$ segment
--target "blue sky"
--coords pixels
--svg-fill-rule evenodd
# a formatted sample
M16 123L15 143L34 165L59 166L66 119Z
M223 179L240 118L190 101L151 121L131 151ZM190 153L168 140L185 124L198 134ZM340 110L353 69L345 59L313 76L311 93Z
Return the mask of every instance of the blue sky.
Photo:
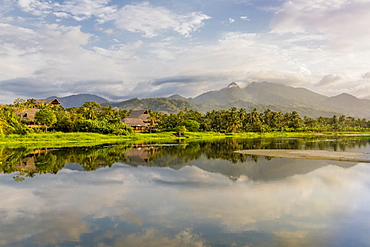
M298 87L303 87L330 96L345 92L361 97L370 96L370 14L370 2L366 0L265 0L196 0L180 1L176 0L134 1L101 0L2 0L0 4L0 103L11 103L16 98L43 98L54 95L61 96L82 93L96 94L109 100L118 101L134 97L148 97L169 96L177 93L187 97L194 97L206 91L220 89L235 81L242 87L253 81L268 81Z

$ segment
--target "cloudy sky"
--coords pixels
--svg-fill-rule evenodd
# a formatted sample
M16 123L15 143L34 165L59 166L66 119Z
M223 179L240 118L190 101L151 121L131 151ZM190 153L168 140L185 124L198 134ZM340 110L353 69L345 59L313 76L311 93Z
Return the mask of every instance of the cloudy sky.
M96 94L109 100L118 101L134 97L147 97L168 96L178 93L187 97L194 97L205 91L221 89L233 81L243 85L252 81L269 81L297 87L303 87L330 96L345 92L359 97L370 96L370 0L189 0L185 1L171 0L128 1L124 0L1 0L0 8L0 103L11 103L16 98L43 98L54 95L59 96L82 93Z

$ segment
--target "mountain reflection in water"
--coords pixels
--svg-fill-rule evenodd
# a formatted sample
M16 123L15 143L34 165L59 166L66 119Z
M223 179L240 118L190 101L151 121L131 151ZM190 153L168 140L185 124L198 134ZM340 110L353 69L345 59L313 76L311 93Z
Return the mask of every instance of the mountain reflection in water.
M361 152L369 151L369 139L322 140L286 139L264 140L238 140L230 139L221 141L162 144L151 143L131 145L120 144L95 147L63 148L59 149L1 148L0 153L2 202L0 206L0 246L243 246L370 246L368 234L370 230L370 165L344 162L256 157L232 153L236 150L252 148L315 149Z

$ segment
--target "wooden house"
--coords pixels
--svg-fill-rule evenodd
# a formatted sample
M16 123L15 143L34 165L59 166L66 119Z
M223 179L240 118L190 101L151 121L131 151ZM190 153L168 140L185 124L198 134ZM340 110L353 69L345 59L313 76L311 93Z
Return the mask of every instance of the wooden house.
M19 116L21 121L27 123L28 127L32 127L39 128L43 126L41 125L36 125L35 120L35 118L36 112L40 111L40 109L34 108L29 108L15 107L11 107L14 109L15 113L15 114ZM34 102L36 105L39 104L47 104L58 105L62 104L57 100L59 99L53 98L55 99L45 100L39 100L35 99Z
M27 122L29 126L30 125L35 124L35 118L36 112L40 111L40 109L30 108L22 109L17 107L13 107L14 111L15 109L15 114L19 116L21 121Z
M123 120L121 121L130 126L134 129L135 132L143 132L149 130L150 126L150 123L148 110L134 110L136 111L132 111L130 115L123 119Z
M35 99L35 104L41 104L41 103L45 104L60 105L61 105L61 104L57 98L53 98L55 99L43 100Z

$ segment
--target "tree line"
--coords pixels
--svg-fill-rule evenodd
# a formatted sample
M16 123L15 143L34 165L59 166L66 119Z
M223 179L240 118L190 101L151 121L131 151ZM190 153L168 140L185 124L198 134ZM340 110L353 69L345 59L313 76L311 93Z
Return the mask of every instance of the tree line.
M311 118L306 116L302 117L295 111L283 113L274 111L267 109L260 113L256 108L249 112L242 108L233 107L228 110L215 110L209 111L203 114L198 111L185 108L185 110L169 114L149 110L149 126L148 131L162 132L171 131L175 131L179 134L189 131L194 132L214 132L227 133L260 132L284 131L288 132L299 131L364 131L370 129L370 121L364 118L358 118L342 115L340 116ZM2 106L0 109L0 135L13 134L24 134L32 132L53 130L63 132L92 132L105 134L128 135L133 133L133 129L121 121L128 116L131 111L123 110L109 106L102 106L93 101L87 101L81 107L65 108L60 105L45 104L47 103L36 104L34 99L25 100L21 99L16 99L12 105ZM37 109L33 119L25 121L20 113L27 112L27 109ZM35 128L29 128L31 120L36 124Z
M45 131L51 128L55 131L68 132L91 132L105 134L127 135L133 133L133 129L121 121L126 117L130 112L126 110L115 109L109 106L104 107L93 101L86 101L81 107L65 108L63 106L43 103L36 104L34 99L25 100L21 99L16 99L14 104L0 107L0 135L13 134L24 134L32 132ZM30 111L28 109L37 109L34 115L31 119L24 119L23 115Z
M228 110L215 110L202 114L198 111L190 110L181 111L177 113L163 114L156 112L150 112L151 116L158 121L157 127L158 131L169 131L178 129L182 127L189 131L198 131L205 132L209 131L225 133L259 132L284 131L290 132L297 131L364 131L370 129L370 121L364 118L356 118L343 115L330 117L319 117L315 118L304 116L303 118L295 111L283 113L274 111L267 109L260 113L256 108L249 112L242 108L233 107Z

